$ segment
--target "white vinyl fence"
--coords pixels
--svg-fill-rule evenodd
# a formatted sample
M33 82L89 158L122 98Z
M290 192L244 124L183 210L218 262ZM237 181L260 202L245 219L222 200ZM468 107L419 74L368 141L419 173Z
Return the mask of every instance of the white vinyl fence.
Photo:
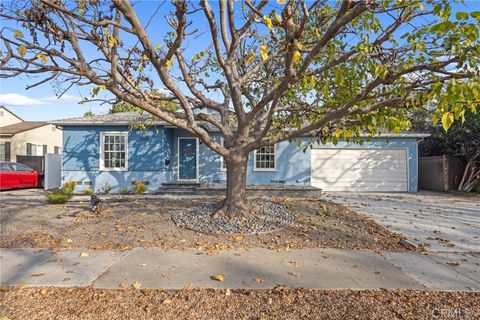
M61 184L61 154L45 154L45 165L44 180L45 184L44 186L45 190L60 188Z

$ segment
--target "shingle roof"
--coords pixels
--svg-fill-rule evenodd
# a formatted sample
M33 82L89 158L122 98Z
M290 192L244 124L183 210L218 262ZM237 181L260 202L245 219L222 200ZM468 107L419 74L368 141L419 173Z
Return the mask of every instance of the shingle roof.
M50 123L60 125L75 125L90 124L106 125L133 124L144 121L155 121L156 124L167 124L167 123L147 113L131 112L123 112L119 113L88 116L72 118L65 119L53 121Z
M0 135L13 135L26 131L40 127L41 127L48 124L47 122L39 121L24 121L26 122L22 122L6 126L0 127Z
M88 116L52 121L49 123L56 125L67 126L90 125L106 126L123 125L132 125L144 123L150 125L162 125L171 126L171 124L156 117L146 112L145 113L133 112L122 112L120 113ZM206 121L198 121L198 123L210 131L218 131L218 129Z

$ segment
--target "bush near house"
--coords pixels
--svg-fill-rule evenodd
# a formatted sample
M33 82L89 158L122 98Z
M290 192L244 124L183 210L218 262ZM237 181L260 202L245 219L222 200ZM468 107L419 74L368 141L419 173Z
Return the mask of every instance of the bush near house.
M90 195L93 194L93 189L89 188L83 191L85 192L82 192L86 195Z
M46 197L46 201L51 204L63 204L67 202L72 196L72 194L71 193L67 193L64 189L59 189L48 192L45 192Z
M147 187L146 187L145 183L141 182L135 182L134 185L135 193L138 194L142 194L147 191Z
M120 188L119 193L122 195L127 195L131 192L126 188Z
M64 185L63 189L65 192L70 194L73 193L74 190L77 183L74 181L66 181Z
M46 200L48 203L53 204L63 204L67 202L72 196L72 194L76 185L76 181L66 181L63 188L45 192Z

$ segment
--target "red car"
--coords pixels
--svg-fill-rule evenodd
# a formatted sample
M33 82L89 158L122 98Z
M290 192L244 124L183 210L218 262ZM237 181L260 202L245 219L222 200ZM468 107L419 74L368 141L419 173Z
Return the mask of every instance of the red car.
M37 187L41 187L43 184L43 174L39 173L33 169L25 165L17 163L11 162L0 162L0 190L22 188Z

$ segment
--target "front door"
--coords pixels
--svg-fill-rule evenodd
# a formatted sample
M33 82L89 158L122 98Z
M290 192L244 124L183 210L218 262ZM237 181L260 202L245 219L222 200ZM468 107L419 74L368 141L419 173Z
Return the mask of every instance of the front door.
M197 180L197 140L194 138L179 138L179 180Z

